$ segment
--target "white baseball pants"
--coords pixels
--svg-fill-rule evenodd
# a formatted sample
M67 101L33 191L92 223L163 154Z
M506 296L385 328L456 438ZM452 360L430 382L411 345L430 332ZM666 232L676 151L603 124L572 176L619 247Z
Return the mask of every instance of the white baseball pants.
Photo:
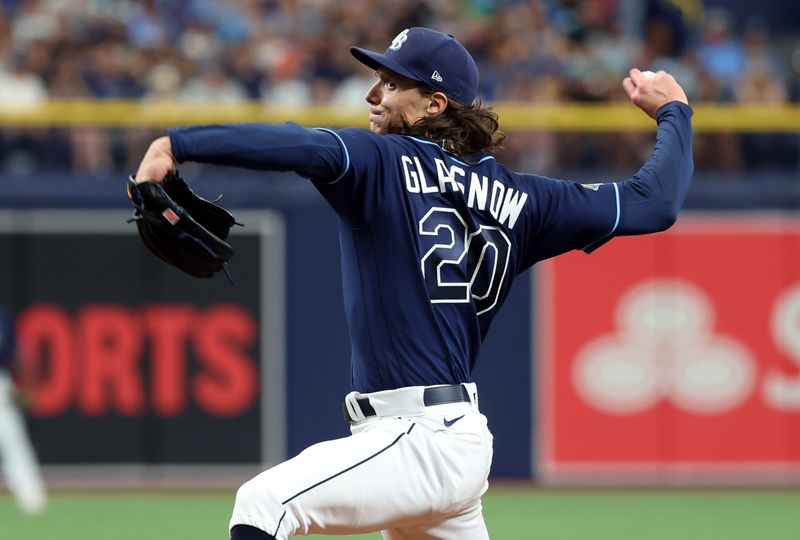
M7 372L0 370L0 463L2 463L3 476L10 491L14 496L20 508L25 512L31 514L38 514L44 510L46 502L46 494L33 448L29 440L22 417L13 399L13 382Z
M367 395L377 414L351 424L352 436L313 445L295 457L260 474L246 483L238 490L230 526L247 525L261 529L281 540L295 535L318 534L356 534L381 530L385 539L439 539L484 540L489 538L482 515L481 496L487 490L492 453L492 439L485 416L478 411L475 384L466 384L473 402L453 403L424 407L422 395L425 387L411 387L369 394L352 393L346 398L349 404Z

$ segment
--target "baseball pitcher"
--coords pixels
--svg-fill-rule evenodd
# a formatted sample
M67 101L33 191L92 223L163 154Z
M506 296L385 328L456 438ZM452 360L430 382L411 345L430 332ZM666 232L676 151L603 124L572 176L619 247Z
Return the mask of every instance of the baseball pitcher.
M675 222L693 174L691 114L684 92L669 73L632 70L621 84L631 101L659 124L653 155L632 178L587 185L510 170L496 161L492 152L503 139L496 115L477 99L479 76L473 57L453 36L424 28L408 28L396 36L383 54L353 46L352 55L375 72L375 82L366 92L370 129L309 129L292 123L271 125L257 123L174 128L151 144L135 176L135 183L160 182L182 162L191 161L271 171L295 171L312 182L339 217L344 301L352 345L351 371L352 391L344 398L343 411L352 435L313 445L295 457L256 476L238 490L230 524L232 540L285 539L294 535L381 532L386 539L418 538L476 540L489 538L482 514L481 497L486 490L492 455L492 436L479 409L479 392L470 377L481 345L516 276L537 262L575 249L591 252L615 237L663 231Z

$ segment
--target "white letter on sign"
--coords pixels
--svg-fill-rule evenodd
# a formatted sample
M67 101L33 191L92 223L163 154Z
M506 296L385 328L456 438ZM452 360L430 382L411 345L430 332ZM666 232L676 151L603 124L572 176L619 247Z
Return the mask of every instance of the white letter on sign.
M791 288L785 293L778 297L772 314L771 325L774 340L779 349L785 352L790 359L800 370L800 283ZM800 410L800 375L791 377L783 373L778 368L773 368L766 376L764 383L765 400L777 409L788 410Z

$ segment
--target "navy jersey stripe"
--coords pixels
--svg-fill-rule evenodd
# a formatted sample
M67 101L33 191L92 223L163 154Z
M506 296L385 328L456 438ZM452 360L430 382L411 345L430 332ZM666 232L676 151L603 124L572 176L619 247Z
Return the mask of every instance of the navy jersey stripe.
M280 526L286 514L285 508L278 522L274 532L272 534L273 537L277 538L278 532L280 528Z
M616 208L616 217L614 225L609 233L610 236L615 232L619 224L621 215L621 208L619 188L615 182L613 186L615 190Z
M314 128L315 130L331 133L338 141L344 153L345 161L342 170L337 178L328 183L331 184L335 184L341 180L346 174L350 168L350 155L346 145L342 139L339 134L332 130L327 128Z
M582 248L583 251L591 250L594 246L598 246L614 234L619 225L621 216L621 208L619 188L617 183L611 183L615 191L615 197L616 215L614 223L610 231L597 240L591 242Z

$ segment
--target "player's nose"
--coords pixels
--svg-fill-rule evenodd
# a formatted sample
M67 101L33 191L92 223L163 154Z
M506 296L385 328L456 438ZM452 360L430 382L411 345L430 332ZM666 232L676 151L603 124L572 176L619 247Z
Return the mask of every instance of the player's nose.
M369 104L374 105L381 103L380 85L380 81L378 81L366 92L365 99Z

